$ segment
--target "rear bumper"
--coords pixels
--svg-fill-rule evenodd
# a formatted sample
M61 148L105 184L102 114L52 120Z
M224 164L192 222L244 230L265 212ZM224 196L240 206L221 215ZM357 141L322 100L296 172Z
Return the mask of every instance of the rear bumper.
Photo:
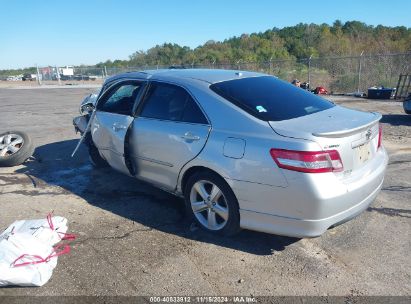
M296 219L245 210L240 210L241 223L240 225L242 228L269 233L294 237L304 238L305 237L314 237L319 236L325 232L331 226L355 217L368 208L368 207L374 200L378 194L383 182L381 182L377 189L376 189L367 197L364 200L348 209L327 218L316 220Z
M332 173L316 174L307 174L288 171L287 175L288 187L277 187L254 183L249 183L241 181L226 180L231 186L238 200L240 208L240 224L242 228L276 234L297 237L313 237L318 236L325 232L329 227L354 217L366 209L374 200L382 186L388 160L388 156L384 148L381 148L373 160L359 172L358 176L342 181Z

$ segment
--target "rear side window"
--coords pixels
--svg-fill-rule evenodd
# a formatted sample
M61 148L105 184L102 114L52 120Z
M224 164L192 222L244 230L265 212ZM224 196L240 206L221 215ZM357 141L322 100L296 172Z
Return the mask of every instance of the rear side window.
M174 85L159 83L152 83L147 96L146 101L141 113L142 117L154 118L158 119L193 123L208 124L207 120L197 104L187 92L182 88Z
M269 121L278 121L291 119L311 114L328 109L334 106L332 103L300 88L291 85L272 76L257 77L238 79L212 84L209 88L219 95L241 108L250 114L262 120Z

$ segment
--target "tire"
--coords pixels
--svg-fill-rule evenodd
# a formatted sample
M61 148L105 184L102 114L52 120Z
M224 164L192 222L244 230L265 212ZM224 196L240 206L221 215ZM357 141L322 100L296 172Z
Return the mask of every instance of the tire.
M226 236L230 236L234 235L240 231L240 218L238 202L232 190L223 178L211 171L201 171L191 176L188 180L185 187L184 195L187 215L189 220L194 220L204 230L213 234L218 234Z
M26 161L30 157L31 157L34 151L33 143L30 137L26 133L19 131L11 131L0 134L0 167L9 167L19 165Z
M98 149L96 147L93 143L90 143L88 146L89 157L90 161L95 168L104 168L109 166L107 162L103 159L99 153Z

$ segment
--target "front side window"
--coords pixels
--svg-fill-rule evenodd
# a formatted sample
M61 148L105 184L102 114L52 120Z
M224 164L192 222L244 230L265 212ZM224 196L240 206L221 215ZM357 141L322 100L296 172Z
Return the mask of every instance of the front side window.
M160 83L152 83L149 90L145 104L140 115L143 117L165 120L177 121L194 123L207 124L207 120L197 104L186 90L178 86Z
M213 84L210 87L214 92L236 105L250 114L262 120L269 121L279 121L291 119L315 113L331 108L334 104L309 92L291 85L272 76L263 76L259 77L255 77L231 80Z
M132 110L138 94L141 87L141 83L133 82L128 82L116 86L109 91L98 104L97 109L101 111L120 114L127 115L132 115Z

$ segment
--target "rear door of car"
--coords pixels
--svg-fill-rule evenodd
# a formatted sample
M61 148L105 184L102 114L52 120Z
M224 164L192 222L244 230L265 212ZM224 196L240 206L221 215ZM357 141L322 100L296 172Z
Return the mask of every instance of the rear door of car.
M129 169L126 164L125 159L125 140L127 132L134 118L132 114L137 102L140 98L141 93L144 89L145 83L141 81L133 80L124 80L112 85L101 97L98 101L95 115L91 127L91 133L93 141L102 156L113 168L126 174L130 174Z
M177 183L177 179L181 169L185 164L196 157L202 150L207 140L211 127L206 116L197 102L187 90L177 85L159 82L151 82L145 98L136 118L133 123L130 140L130 155L138 177L173 191Z

